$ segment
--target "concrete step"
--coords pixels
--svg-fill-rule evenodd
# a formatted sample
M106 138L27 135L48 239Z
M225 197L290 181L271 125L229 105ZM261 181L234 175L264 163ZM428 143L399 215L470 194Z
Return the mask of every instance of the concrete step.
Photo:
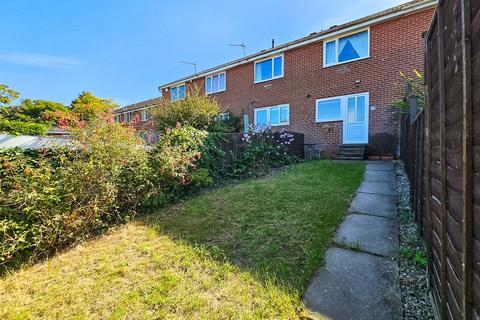
M345 144L340 146L338 152L336 156L336 159L343 160L363 160L365 155L366 145L364 144Z
M362 156L346 156L338 155L334 158L337 160L364 160L364 157Z

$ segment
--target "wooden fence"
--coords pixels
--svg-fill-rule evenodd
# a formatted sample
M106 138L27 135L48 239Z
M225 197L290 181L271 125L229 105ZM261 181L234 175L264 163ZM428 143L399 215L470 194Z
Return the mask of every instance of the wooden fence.
M428 253L428 280L437 314L442 319L480 319L480 0L440 0L430 29L426 38L426 100L425 111L415 115L403 116L402 123L401 152L412 186L413 205L422 230Z

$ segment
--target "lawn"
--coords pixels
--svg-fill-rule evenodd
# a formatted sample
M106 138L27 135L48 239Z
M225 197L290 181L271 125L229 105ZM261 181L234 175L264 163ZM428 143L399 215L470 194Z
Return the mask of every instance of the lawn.
M0 280L0 319L86 319L233 319L298 318L304 313L300 298L315 270L320 265L333 234L343 217L349 202L360 182L364 171L363 163L338 163L326 161L312 161L289 167L268 177L225 186L138 219L99 238L74 248L47 261L9 275Z

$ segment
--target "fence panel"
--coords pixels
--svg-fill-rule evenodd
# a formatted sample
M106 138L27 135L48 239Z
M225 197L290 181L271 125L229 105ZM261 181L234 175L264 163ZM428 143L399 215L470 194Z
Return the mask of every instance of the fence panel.
M436 311L442 319L480 319L480 47L480 1L470 0L440 0L430 29L426 38L425 70L426 86L426 107L415 119L411 119L415 113L402 116L401 147L401 156L411 183L413 207L426 244L428 256L428 279Z

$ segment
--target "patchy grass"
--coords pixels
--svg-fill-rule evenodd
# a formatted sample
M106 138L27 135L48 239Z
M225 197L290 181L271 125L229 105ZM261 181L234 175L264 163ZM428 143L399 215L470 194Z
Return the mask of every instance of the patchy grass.
M0 280L0 319L68 318L135 319L169 318L174 319L219 319L297 318L303 315L300 297L314 271L322 261L326 249L363 175L364 165L323 161L315 161L292 166L273 176L221 188L149 215L47 261L9 275Z

